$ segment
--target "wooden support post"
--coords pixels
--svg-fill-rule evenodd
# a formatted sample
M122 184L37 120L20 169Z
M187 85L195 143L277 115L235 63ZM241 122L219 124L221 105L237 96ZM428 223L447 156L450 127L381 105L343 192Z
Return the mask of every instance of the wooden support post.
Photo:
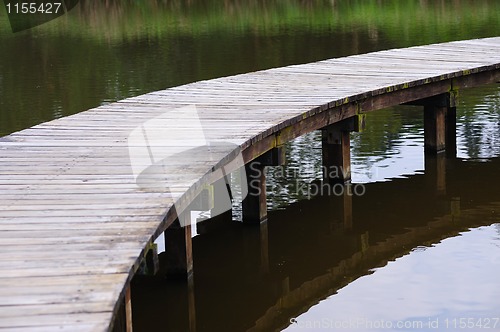
M131 289L130 284L128 284L126 289L125 298L125 314L126 328L126 332L132 332L133 330L132 317L132 312L131 293Z
M260 162L263 166L280 166L285 164L286 162L286 151L285 146L281 145L270 150L256 159L256 161Z
M410 102L405 104L424 106L424 146L425 154L432 155L445 150L447 155L452 157L456 156L456 107L458 96L458 90L454 90L449 92L426 98Z
M446 132L446 116L447 108L445 107L430 105L426 105L424 108L424 148L426 154L435 154L444 150L446 145L445 137L446 137L445 130Z
M323 170L323 178L325 183L343 183L351 180L350 146L350 132L354 131L358 132L363 130L365 126L365 115L357 115L347 119L333 124L326 127L322 128L322 148Z
M449 150L448 155L455 156L456 152L456 102L458 95L457 90L408 103L412 105L420 105L424 106L424 144L425 154L435 154L445 150Z
M421 100L419 103L424 106L424 130L425 168L427 174L438 195L446 195L446 157L456 157L456 102L458 95L457 91L450 92ZM445 149L447 153L438 153L444 151Z
M452 158L456 157L457 152L456 137L456 106L448 107L446 113L446 118L445 122L446 122L445 128L446 132L445 142L446 146L446 155Z
M156 243L150 243L145 249L145 255L136 273L138 275L146 275L153 276L157 274L160 268L160 266L158 254L157 247Z
M266 190L265 175L265 166L258 161L254 161L245 165L245 170L248 183L248 192L242 203L242 218L244 223L260 223L267 220Z
M323 130L322 141L323 179L327 183L345 182L351 180L350 161L350 135L348 131L340 131L333 126L330 126Z
M157 247L155 243L152 243L148 250L145 258L146 266L149 275L155 275L159 270L159 263Z
M286 162L284 145L272 149L256 159L245 165L245 169L248 192L242 203L243 223L260 223L267 220L266 186L265 177L265 166L277 166L282 165Z
M166 269L167 278L189 278L192 274L193 264L191 231L190 212L186 211L182 217L186 226L182 227L181 226L178 219L168 228L164 232L165 241Z
M114 318L111 331L114 332L132 332L133 330L132 310L131 291L131 287L130 283L125 284L123 300L121 300L115 317Z
M140 264L136 272L136 275L148 276L152 276L156 275L159 271L160 267L159 258L157 250L157 246L154 242L145 247L145 255Z

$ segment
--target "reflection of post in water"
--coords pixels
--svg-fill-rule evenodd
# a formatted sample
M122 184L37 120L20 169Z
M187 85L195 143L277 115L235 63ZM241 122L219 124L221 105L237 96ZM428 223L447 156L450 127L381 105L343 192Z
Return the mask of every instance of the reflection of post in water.
M357 115L330 125L322 129L322 143L323 185L332 188L326 191L333 199L332 205L335 210L340 212L341 220L344 229L352 229L352 186L351 181L350 146L350 132L361 132L365 127L365 115ZM332 190L339 185L343 185L343 191ZM332 195L340 192L341 196Z
M195 332L196 330L196 318L195 301L194 282L194 278L189 278L187 284L187 300L188 316L187 318L188 322L189 332Z
M245 266L246 274L253 274L257 271L259 275L264 275L268 274L270 269L269 264L269 246L268 225L268 221L257 224L243 224L241 245L242 243L242 250L244 254L243 265Z
M447 159L445 153L439 153L435 155L425 155L425 171L426 177L430 187L435 188L435 191L438 196L442 196L446 195L446 179Z
M344 185L345 189L342 196L341 195L342 213L342 219L344 227L345 230L349 230L353 228L353 209L352 202L353 198L352 191L352 185L351 183L347 183Z
M260 226L259 232L260 248L260 273L265 274L269 273L269 243L268 228L268 224L267 222L263 222Z
M170 280L167 282L160 276L155 277L138 275L134 277L132 284L132 296L133 326L136 331L152 331L156 330L167 331L185 331L192 332L196 331L196 316L195 299L194 278L192 277L186 281L176 280Z
M181 317L176 317L177 322L182 326L182 330L193 332L196 331L195 296L194 291L193 264L192 236L191 225L191 208L186 209L174 222L171 226L166 229L164 233L165 243L165 251L161 260L163 272L168 279L187 280L185 291L181 290L179 295L184 299L174 305L178 306L186 302L185 308L180 308L179 312L183 314ZM196 204L205 204L210 201L206 191L197 199L201 200Z
M351 230L353 227L353 185L349 182L344 183L346 184L342 184L342 190L339 195L331 192L325 191L329 193L326 198L327 200L326 204L327 204L329 211L328 217L330 221L330 231L333 232L338 229ZM329 186L329 184L322 184L326 186ZM340 186L341 184L335 184L336 186Z
M258 239L260 255L260 271L265 274L269 272L269 242L268 235L267 212L265 173L265 167L274 166L281 166L285 164L285 146L280 146L270 150L249 163L245 165L246 177L248 192L247 196L243 199L242 206L242 220L245 225L258 225Z
M457 90L445 93L414 101L408 104L415 105L424 106L424 139L425 161L425 171L435 187L438 195L446 195L446 158L455 158L456 154L456 110Z
M293 203L285 210L275 211L268 226L270 233L280 236L270 238L271 254L270 259L272 275L262 276L259 272L260 260L260 227L234 225L230 232L212 232L201 237L207 240L195 244L201 254L197 257L196 284L196 302L197 328L211 331L230 326L235 330L269 331L281 328L280 323L300 314L305 306L322 300L355 279L399 256L406 255L411 248L435 242L475 225L491 214L490 207L459 212L459 199L451 199L451 216L442 210L444 199L435 199L432 189L425 185L427 175L418 175L383 183L370 183L365 195L355 198L361 209L356 210L356 228L351 232L338 231L327 234L329 220L325 214L326 203L339 201L337 195L327 201L325 196ZM481 171L475 184L449 181L448 193L457 196L477 186L486 187L498 164L481 163L489 172ZM167 294L170 300L162 293L159 297L166 297L160 309L169 314L155 316L165 318L161 330L176 330L165 328L173 325L166 320L172 316L172 306L181 306L186 312L176 314L177 319L187 324L187 316L185 300L187 295L176 297L178 293ZM462 163L456 163L450 179L463 178L470 169ZM482 191L480 201L491 199L498 202L498 194ZM314 227L304 226L304 217L314 220ZM464 218L462 223L456 223L454 217L462 212ZM394 206L394 201L401 197L401 192L405 192L405 200ZM246 306L235 306L234 303L252 303L251 310ZM151 304L152 300L143 295L143 304ZM154 317L155 308L147 317ZM224 245L214 245L225 241ZM326 255L317 255L319 251Z
M360 235L360 252L364 253L365 252L369 249L370 245L369 244L369 232L367 231L361 234Z

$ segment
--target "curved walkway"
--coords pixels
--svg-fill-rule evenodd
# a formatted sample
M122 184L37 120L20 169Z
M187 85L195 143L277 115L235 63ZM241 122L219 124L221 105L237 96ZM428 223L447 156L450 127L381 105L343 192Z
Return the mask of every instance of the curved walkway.
M291 139L361 113L482 84L500 81L500 37L392 50L279 68L194 83L127 99L43 124L0 138L0 327L12 330L31 330L104 331L110 329L128 285L149 244L176 219L174 203L189 202L220 169L215 167L236 159L237 165L248 162Z

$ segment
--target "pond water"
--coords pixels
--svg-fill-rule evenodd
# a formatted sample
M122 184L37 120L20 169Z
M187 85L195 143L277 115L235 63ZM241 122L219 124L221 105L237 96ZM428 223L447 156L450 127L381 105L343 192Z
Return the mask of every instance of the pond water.
M362 331L403 330L500 330L500 189L500 84L461 91L457 117L457 155L453 158L423 158L423 111L417 107L401 106L368 114L366 131L352 135L353 184L364 190L358 196L309 195L303 189L321 178L321 145L319 133L311 133L287 144L288 165L268 169L268 196L269 220L266 227L249 229L236 222L221 221L201 223L193 240L195 268L193 282L188 284L138 277L133 287L135 331L257 331L339 329ZM500 34L500 2L496 0L421 0L237 1L195 0L80 2L70 13L44 25L12 34L4 7L0 5L0 136L109 102L194 81L269 68L398 47L493 36Z

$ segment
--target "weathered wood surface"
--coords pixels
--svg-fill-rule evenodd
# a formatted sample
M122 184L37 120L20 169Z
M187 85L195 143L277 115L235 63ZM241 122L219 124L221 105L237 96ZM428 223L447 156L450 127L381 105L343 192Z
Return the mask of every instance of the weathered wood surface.
M252 160L270 149L296 137L358 114L463 88L500 80L500 38L489 38L385 51L281 68L193 83L124 100L46 123L0 138L0 328L16 331L46 331L51 330L94 331L110 329L120 302L124 300L129 282L144 254L144 248L174 221L173 204L180 199L193 197L200 189L214 165L222 165L240 149L245 162ZM170 141L160 148L176 153L177 147L198 148L200 141L191 137L193 118L179 118L178 108L194 105L203 125L203 132L207 140L228 143L213 148L210 154L183 154L161 171L169 175L169 188L139 186L132 171L128 140L133 130L158 117L175 122L177 141Z

